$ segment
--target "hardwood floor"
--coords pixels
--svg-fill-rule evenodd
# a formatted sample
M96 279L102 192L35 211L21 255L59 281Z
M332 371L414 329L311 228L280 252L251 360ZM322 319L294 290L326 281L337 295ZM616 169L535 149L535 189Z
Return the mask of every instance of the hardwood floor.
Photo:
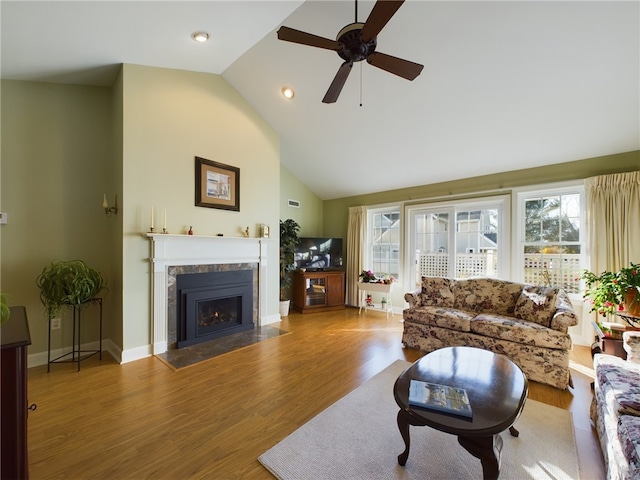
M402 325L397 318L387 320L384 314L371 311L359 316L356 308L342 311L301 315L293 313L279 324L271 325L292 332L175 372L154 356L120 366L106 354L101 362L96 356L86 361L78 373L71 364L54 365L48 375L45 366L29 369L29 403L37 403L37 410L29 414L29 459L31 479L93 479L100 478L137 479L146 478L269 479L273 478L257 461L258 456L323 410L397 359L413 361L422 355L416 351L403 349L400 342ZM592 376L590 353L588 347L574 347L574 388L564 391L530 382L529 398L572 411L575 426L581 479L604 479L605 472L599 447L588 417Z

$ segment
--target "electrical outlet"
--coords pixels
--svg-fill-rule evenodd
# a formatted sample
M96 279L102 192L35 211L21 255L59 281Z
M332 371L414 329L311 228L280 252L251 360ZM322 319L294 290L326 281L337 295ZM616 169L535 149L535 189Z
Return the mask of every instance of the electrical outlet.
M60 329L61 327L61 318L52 318L51 321L51 329Z

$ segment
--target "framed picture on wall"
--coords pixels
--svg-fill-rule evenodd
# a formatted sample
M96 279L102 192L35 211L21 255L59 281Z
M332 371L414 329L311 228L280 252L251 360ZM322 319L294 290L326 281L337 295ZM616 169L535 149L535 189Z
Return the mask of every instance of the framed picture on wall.
M239 168L227 165L199 157L195 157L195 205L203 207L213 208L236 211L240 211L240 172Z

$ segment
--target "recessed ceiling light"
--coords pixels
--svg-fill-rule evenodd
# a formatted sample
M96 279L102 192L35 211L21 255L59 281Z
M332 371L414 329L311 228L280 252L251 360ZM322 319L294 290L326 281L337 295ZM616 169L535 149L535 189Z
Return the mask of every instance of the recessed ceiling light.
M194 41L202 43L207 41L209 39L209 35L207 32L201 31L197 31L192 34L191 37Z
M288 99L292 99L293 98L295 94L292 88L287 86L286 86L282 88L281 92L284 97Z

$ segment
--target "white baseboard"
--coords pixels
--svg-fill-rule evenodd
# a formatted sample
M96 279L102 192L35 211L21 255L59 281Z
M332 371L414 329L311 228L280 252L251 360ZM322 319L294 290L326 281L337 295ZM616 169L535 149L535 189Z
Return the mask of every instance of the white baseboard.
M276 314L272 315L266 316L261 319L261 325L266 325L274 323L280 322L282 319L279 314Z
M151 356L153 353L152 349L152 345L148 344L150 345L145 345L131 349L123 350L121 355L120 362L122 364L137 360Z
M48 353L45 351L28 355L27 360L28 369L34 367L47 364L47 359ZM107 339L108 340L103 340L102 347L103 354L108 352L114 359L118 360L120 356L119 350L113 342ZM71 353L71 347L65 347L52 350L50 356L52 360L62 356L67 353ZM81 350L99 350L99 341L86 343L81 345Z

